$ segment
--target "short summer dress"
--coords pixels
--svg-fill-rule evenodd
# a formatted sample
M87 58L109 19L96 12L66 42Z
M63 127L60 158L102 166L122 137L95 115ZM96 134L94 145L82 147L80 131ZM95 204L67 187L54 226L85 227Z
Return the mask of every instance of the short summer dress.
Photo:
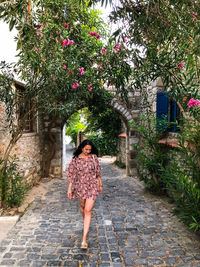
M72 183L72 198L87 199L91 199L96 200L97 197L99 193L100 188L99 187L99 177L101 177L101 171L98 159L96 155L91 153L88 157L84 158L82 158L76 157L72 159L67 170L67 177L68 181Z

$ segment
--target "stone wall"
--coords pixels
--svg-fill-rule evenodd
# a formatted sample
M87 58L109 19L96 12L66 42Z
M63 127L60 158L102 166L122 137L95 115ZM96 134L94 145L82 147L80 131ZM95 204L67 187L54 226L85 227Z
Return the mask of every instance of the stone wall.
M17 142L11 151L10 156L12 158L16 157L17 161L18 169L20 173L28 183L29 185L33 185L37 183L41 176L41 153L40 155L41 147L41 141L38 132L33 132L27 133L25 132ZM0 108L0 157L2 157L8 145L11 138L7 125L5 108L1 103Z
M42 121L42 124L40 138L42 141L43 146L41 151L42 157L42 176L44 176L45 171L45 167L49 158L47 157L52 156L54 157L51 161L49 174L53 176L60 177L62 176L62 172L63 166L62 167L63 162L62 157L63 159L62 151L63 141L62 143L63 137L63 133L62 129L64 124L61 120L57 119L57 118L52 121L48 116L45 116Z
M123 133L119 135L118 138L118 148L117 161L122 162L120 163L126 164L126 135L127 134Z
M124 129L125 135L123 138L119 136L119 146L118 144L119 150L119 157L123 163L126 163L126 168L127 166L127 161L129 166L128 165L129 170L127 170L127 174L130 175L137 175L137 170L136 157L137 155L135 149L133 145L138 143L139 141L138 135L134 128L130 127L131 122L137 122L138 117L141 112L141 99L140 92L136 90L133 92L129 92L128 96L129 98L127 103L122 101L120 96L116 94L115 97L112 102L113 109L120 115L122 120L124 124ZM128 146L126 143L128 140Z

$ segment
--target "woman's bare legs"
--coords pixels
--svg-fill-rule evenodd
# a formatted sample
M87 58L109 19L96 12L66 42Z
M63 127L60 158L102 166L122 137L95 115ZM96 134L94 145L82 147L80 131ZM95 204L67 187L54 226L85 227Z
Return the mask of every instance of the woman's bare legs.
M91 222L91 215L92 209L95 203L95 200L91 199L86 199L85 203L84 214L84 224L83 237L82 241L85 242L86 242L87 238L87 234L88 234Z
M81 213L84 219L84 214L85 204L86 200L84 199L80 199L80 207Z

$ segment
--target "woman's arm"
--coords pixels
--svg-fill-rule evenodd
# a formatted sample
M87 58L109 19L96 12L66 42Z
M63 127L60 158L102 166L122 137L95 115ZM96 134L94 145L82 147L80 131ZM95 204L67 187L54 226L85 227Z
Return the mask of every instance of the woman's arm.
M103 186L101 177L99 177L99 191L101 195L103 192Z
M69 183L67 195L70 200L72 197L72 185L74 182L76 178L76 160L73 158L71 161L67 170L67 179Z
M67 195L70 200L72 197L72 191L71 190L72 186L72 182L70 182L68 188L68 190Z
M99 187L100 195L103 191L103 187L101 175L101 170L98 158L95 154L94 156L96 168L96 174L98 179L99 185Z

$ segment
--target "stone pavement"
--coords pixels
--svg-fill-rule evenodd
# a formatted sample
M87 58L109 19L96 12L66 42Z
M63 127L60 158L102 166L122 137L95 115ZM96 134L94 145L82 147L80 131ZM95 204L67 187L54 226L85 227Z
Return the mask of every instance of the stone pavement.
M44 198L38 197L28 209L24 215L3 241L0 245L0 266L16 266L37 267L42 266L97 267L148 266L200 266L200 243L198 237L187 229L176 217L172 216L171 207L164 199L160 199L144 192L143 184L136 179L137 178L124 176L126 172L109 163L109 158L102 158L101 160L104 189L104 193L98 198L93 211L93 217L90 232L88 239L90 248L86 251L79 249L80 245L82 232L82 219L79 209L79 205L77 200L68 200L66 197L67 187L65 178L55 180L53 184L49 185L49 189Z

